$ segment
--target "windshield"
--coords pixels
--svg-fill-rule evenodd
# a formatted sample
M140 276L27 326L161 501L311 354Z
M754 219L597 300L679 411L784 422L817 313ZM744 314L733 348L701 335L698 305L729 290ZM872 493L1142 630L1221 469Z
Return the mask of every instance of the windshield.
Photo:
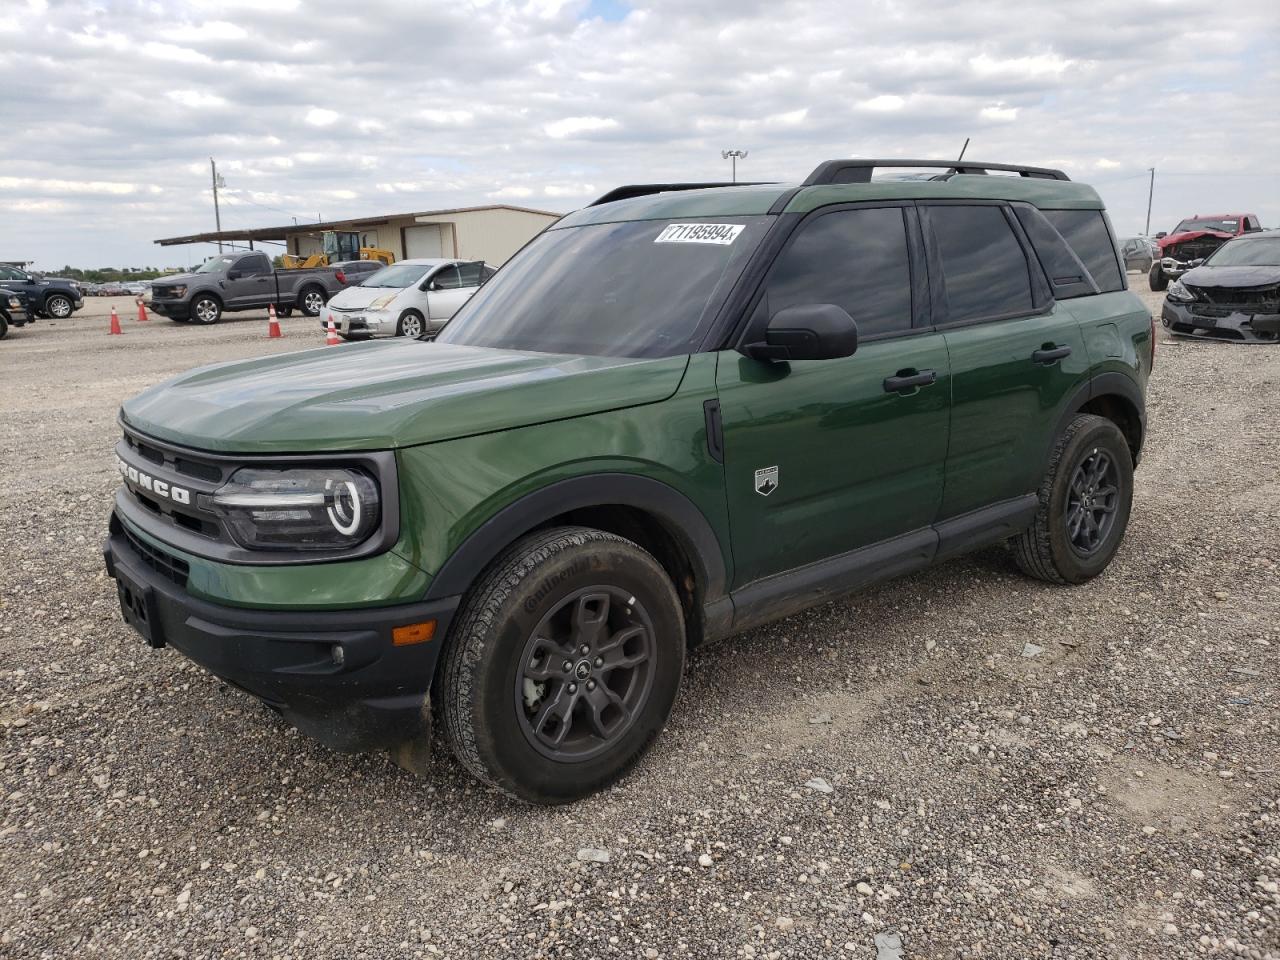
M429 265L401 263L384 268L371 274L361 282L358 286L369 287L392 288L406 288L420 281L433 267Z
M511 260L460 309L438 338L440 342L538 352L601 356L664 357L696 350L719 305L767 226L767 217L723 218L705 222L639 221L598 224L545 231Z
M211 258L203 263L200 267L196 268L195 273L217 273L226 272L237 259L237 255L225 255Z
M1214 266L1280 266L1280 237L1238 239L1226 244L1216 250L1205 262Z
M1238 231L1239 219L1203 218L1205 219L1190 219L1180 222L1173 232L1177 233L1201 231L1214 231L1233 234Z

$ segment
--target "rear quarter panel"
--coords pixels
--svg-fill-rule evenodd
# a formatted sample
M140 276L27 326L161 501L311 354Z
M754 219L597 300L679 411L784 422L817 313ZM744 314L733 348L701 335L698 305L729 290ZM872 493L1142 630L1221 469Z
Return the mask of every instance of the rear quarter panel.
M1134 379L1144 394L1151 369L1151 313L1141 298L1131 291L1126 290L1063 301L1080 324L1088 351L1094 377L1110 372L1122 374Z

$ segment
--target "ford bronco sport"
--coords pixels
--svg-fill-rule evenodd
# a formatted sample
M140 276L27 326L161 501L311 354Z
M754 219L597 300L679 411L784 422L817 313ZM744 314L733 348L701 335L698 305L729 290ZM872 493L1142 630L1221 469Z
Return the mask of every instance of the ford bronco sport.
M463 306L437 339L370 342L205 367L148 390L123 404L117 464L122 475L104 551L125 618L154 647L170 646L279 711L300 729L341 750L387 749L408 770L426 770L433 720L458 759L481 779L529 802L563 803L608 785L639 760L664 726L678 691L686 650L992 542L1007 541L1024 572L1055 584L1081 584L1107 568L1124 536L1145 428L1144 391L1155 349L1150 313L1127 286L1099 195L1052 169L952 162L840 160L822 163L802 185L640 185L617 189L537 236ZM930 179L879 179L874 170L906 166L943 170Z

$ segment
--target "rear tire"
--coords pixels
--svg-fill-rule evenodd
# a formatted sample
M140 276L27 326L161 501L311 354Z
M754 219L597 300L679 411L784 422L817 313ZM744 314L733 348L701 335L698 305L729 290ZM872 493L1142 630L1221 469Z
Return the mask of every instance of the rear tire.
M4 339L7 335L9 328L8 320L4 315L0 314L0 340Z
M1030 528L1010 542L1017 564L1026 575L1057 584L1080 584L1094 577L1108 566L1122 542L1131 510L1133 486L1133 459L1125 437L1113 422L1091 414L1077 415L1055 442L1047 474L1038 492L1039 508Z
M1150 289L1154 292L1160 292L1167 289L1169 282L1168 276L1164 273L1159 264L1153 264L1148 275Z
M318 317L326 302L323 289L311 285L298 293L298 306L307 317Z
M535 804L564 804L604 788L623 776L648 750L667 721L683 672L685 637L681 607L668 575L652 556L628 540L588 527L558 527L525 536L494 562L467 593L450 636L435 694L448 746L472 774L514 797Z

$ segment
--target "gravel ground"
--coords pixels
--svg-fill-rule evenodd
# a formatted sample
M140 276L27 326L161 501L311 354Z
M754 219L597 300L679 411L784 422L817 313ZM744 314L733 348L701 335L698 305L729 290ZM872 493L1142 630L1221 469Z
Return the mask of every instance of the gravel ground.
M766 627L695 655L670 727L649 759L615 789L566 809L523 808L477 786L446 756L430 779L414 779L378 756L340 756L296 734L264 709L169 651L150 651L121 623L99 553L112 489L116 406L133 392L195 364L320 344L314 320L285 320L285 340L267 341L263 316L198 329L161 320L141 326L124 297L125 337L105 337L104 299L64 323L40 322L0 343L0 381L4 386L0 691L0 957L858 957L891 960L896 930L904 958L1179 958L1206 955L1280 957L1280 655L1280 349L1161 340L1150 396L1151 432L1126 545L1108 572L1088 586L1064 590L1024 579L997 548Z

